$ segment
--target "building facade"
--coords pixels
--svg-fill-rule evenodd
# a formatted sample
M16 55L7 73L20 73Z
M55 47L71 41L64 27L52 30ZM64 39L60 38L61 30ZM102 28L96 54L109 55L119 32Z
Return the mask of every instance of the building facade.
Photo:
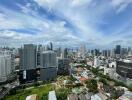
M49 80L54 80L56 78L57 74L57 64L56 53L53 51L45 51L41 53L40 58L40 67L41 65L40 72L40 80L44 81Z
M128 62L118 61L117 62L116 72L121 76L125 78L129 78L132 79L132 62Z
M12 67L12 60L11 55L5 54L1 55L0 56L0 82L4 82L4 81L8 80L9 77L13 70L12 69L13 65Z
M69 63L70 63L69 59L65 58L66 59L58 59L57 63L58 61L58 67L57 74L60 75L68 75L69 73Z
M22 70L26 70L35 69L37 65L37 60L36 62L37 58L37 55L36 46L35 46L32 44L28 44L24 45L24 47L20 49L19 48L20 62L20 69Z

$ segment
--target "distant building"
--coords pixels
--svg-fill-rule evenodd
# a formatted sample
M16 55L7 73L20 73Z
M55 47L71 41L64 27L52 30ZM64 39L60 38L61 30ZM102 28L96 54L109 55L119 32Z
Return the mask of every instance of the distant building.
M57 67L57 63L56 54L54 51L45 51L41 53L40 58L40 64L41 68L45 68L54 67L56 68Z
M121 55L121 46L120 45L116 45L116 47L115 51L116 57L120 57Z
M98 57L94 57L94 66L95 68L99 67L100 63L100 62Z
M25 43L24 48L19 49L20 61L20 69L23 70L35 69L37 65L37 62L36 59L37 61L36 57L37 59L36 55L37 57L36 50L36 46L35 46L32 44L26 44Z
M110 57L115 57L116 53L115 55L115 49L112 49L110 52Z
M106 57L110 57L110 50L103 50L102 53L103 56Z
M115 53L117 54L121 54L121 46L120 45L116 45Z
M13 72L13 68L12 70L13 67L12 64L12 60L11 55L7 54L0 54L0 82L3 82L7 80L12 72Z
M53 50L53 45L51 41L50 44L50 50Z
M43 50L45 49L41 46L43 45L38 45L37 50L37 68L41 67L40 66L40 56L41 52L45 51Z
M68 49L66 48L62 51L61 58L68 58Z
M57 48L55 51L57 55L57 57L61 57L61 48Z
M99 49L94 49L93 54L94 52L94 56L99 56L100 54Z
M79 53L79 57L84 58L85 58L86 50L86 48L84 44L83 43L80 47Z
M65 75L69 74L69 63L70 63L69 59L65 58L64 59L58 58L58 67L57 74L60 75Z

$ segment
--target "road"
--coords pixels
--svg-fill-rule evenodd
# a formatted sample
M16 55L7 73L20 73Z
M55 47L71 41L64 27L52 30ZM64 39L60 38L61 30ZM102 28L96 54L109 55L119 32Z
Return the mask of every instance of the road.
M6 84L4 87L4 89L0 91L0 100L4 98L8 93L9 95L9 91L19 85L16 81L9 84Z

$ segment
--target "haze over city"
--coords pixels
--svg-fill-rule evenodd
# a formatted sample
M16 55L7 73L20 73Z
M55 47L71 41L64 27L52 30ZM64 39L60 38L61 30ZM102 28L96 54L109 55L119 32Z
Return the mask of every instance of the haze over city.
M132 15L131 11L132 7L132 1L130 0L62 0L8 0L0 0L0 46L14 46L12 47L20 46L25 43L33 43L37 44L41 43L43 44L50 41L54 42L56 46L77 46L82 43L86 43L90 49L90 47L96 48L95 47L101 48L102 47L111 47L116 44L121 44L124 46L131 46L132 42L132 28L131 30L132 22Z

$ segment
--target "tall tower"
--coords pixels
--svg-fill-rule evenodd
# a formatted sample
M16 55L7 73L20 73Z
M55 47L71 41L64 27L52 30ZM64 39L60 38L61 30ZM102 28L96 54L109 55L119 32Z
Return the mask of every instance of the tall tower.
M28 44L24 45L24 48L22 48L19 50L20 58L20 69L25 70L31 69L35 69L37 65L37 56L36 58L37 55L36 50L36 46L35 46L32 44Z
M121 46L120 45L116 45L115 53L117 54L121 54Z
M55 67L57 66L56 61L57 63L56 57L56 53L53 51L45 51L41 53L40 58L40 64L41 68Z
M3 82L7 80L12 71L12 62L11 55L3 54L4 55L0 55L0 82Z
M80 46L79 55L81 58L85 58L86 48L84 44L83 44Z
M40 58L41 59L40 64L41 68L40 71L40 79L44 81L45 80L54 80L56 78L57 74L57 66L56 53L53 51L44 51L46 52L42 52Z
M53 50L53 45L51 41L50 44L50 50Z

